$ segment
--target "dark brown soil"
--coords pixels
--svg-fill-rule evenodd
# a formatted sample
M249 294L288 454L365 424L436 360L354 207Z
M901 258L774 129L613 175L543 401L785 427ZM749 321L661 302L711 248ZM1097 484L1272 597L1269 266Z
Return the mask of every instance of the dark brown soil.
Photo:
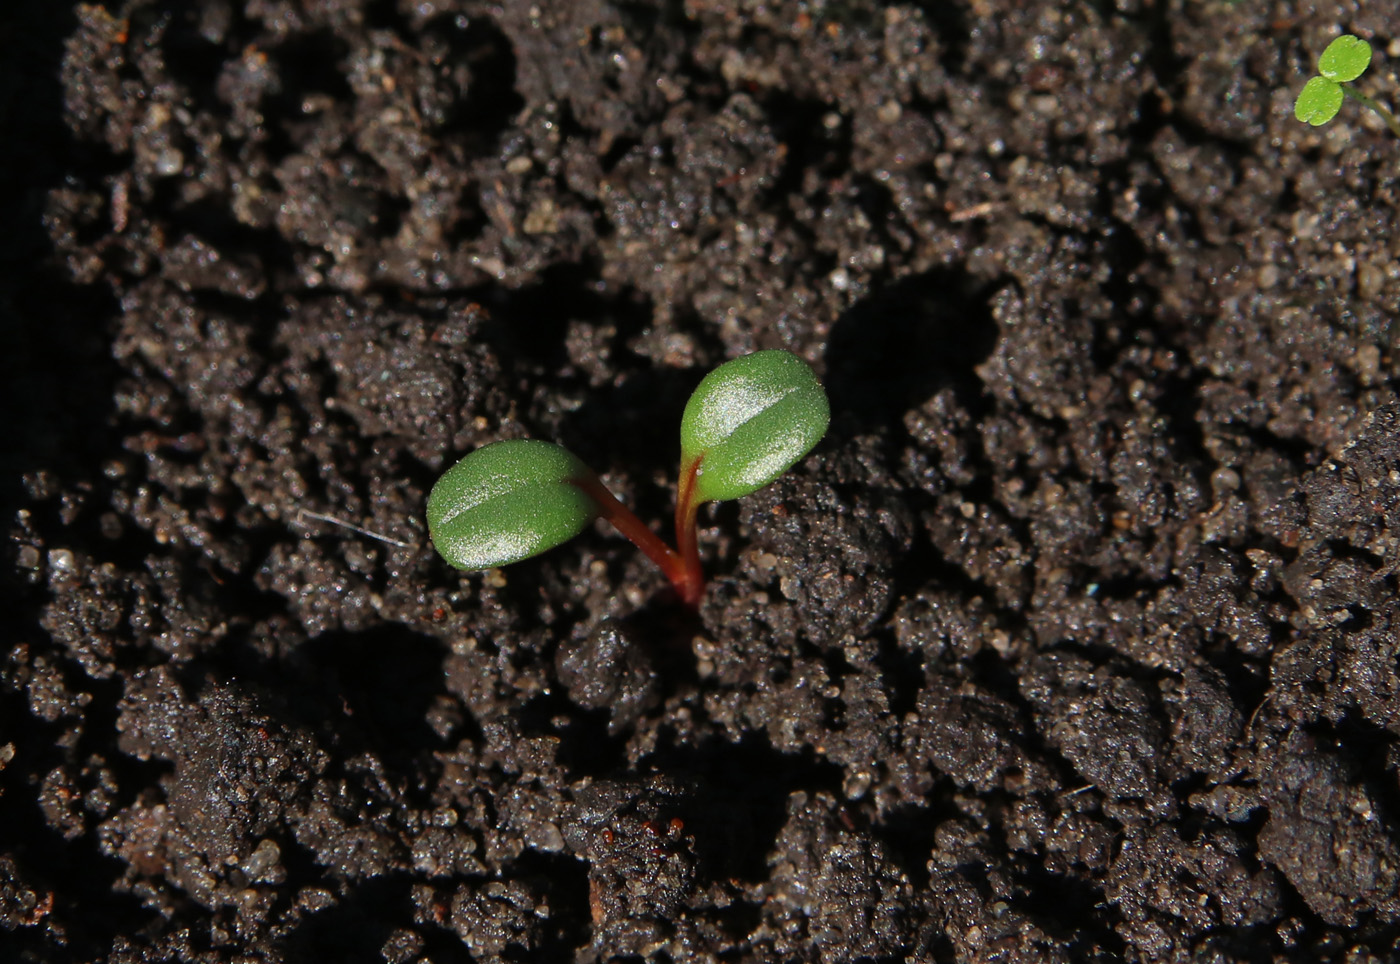
M1318 131L1291 118L1292 97L1339 28L1371 38L1379 56L1361 85L1388 102L1400 96L1397 2L875 0L133 0L111 7L10 0L0 6L0 177L5 630L0 712L0 959L42 962L889 961L1386 961L1400 956L1400 327L1400 143L1355 104ZM670 513L680 408L700 376L727 357L785 347L815 364L832 396L833 428L815 452L771 489L701 516L710 587L698 616L678 609L653 567L603 528L540 558L482 575L450 571L427 544L422 505L438 471L480 443L524 435L566 443L659 529Z

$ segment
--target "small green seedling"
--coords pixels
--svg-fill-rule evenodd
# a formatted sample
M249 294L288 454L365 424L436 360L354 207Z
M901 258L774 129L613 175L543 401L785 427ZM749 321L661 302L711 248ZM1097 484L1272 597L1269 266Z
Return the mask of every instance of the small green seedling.
M508 440L489 444L465 456L438 479L427 500L427 526L436 549L448 563L462 570L487 569L532 557L573 538L597 518L607 519L661 568L687 606L698 606L704 584L696 533L697 509L705 502L736 499L768 485L808 453L823 436L829 423L829 403L811 368L789 351L759 351L723 364L704 378L688 402L681 421L681 470L675 519L677 549L671 548L607 490L595 474L563 447L538 440Z
M1294 112L1296 119L1314 126L1320 126L1331 121L1337 114L1345 97L1350 97L1377 113L1396 136L1400 138L1400 123L1388 109L1370 97L1351 86L1369 67L1372 52L1369 43L1353 35L1345 34L1330 43L1318 60L1318 75L1309 79L1295 100Z

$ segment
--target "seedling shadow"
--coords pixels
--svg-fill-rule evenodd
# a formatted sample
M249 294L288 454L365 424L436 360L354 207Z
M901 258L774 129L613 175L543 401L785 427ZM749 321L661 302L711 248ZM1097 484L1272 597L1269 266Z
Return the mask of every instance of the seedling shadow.
M975 415L987 407L975 368L991 354L997 340L997 327L991 312L990 295L999 285L975 279L964 272L938 269L891 284L852 307L833 326L826 354L825 384L834 417L831 434L848 436L885 428L898 433L905 412L944 388L951 388L962 406Z

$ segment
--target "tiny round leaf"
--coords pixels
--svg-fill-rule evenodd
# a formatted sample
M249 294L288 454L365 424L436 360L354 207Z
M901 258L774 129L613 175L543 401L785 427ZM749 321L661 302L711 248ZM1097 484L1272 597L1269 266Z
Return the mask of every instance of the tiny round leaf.
M694 493L697 503L735 499L755 491L772 482L811 450L825 433L829 422L829 402L812 369L792 352L767 349L723 363L704 378L688 402L682 418L681 437L683 466L699 461Z
M558 445L538 440L507 440L489 444L468 454L445 472L434 486L427 500L427 523L434 546L447 563L461 570L480 570L505 565L539 554L576 536L600 514L595 502L570 481L590 477L590 470L576 457Z
M1328 78L1315 76L1307 82L1296 98L1294 113L1296 119L1314 126L1320 126L1332 120L1339 112L1344 96L1338 83Z
M1354 81L1364 73L1370 64L1372 53L1371 44L1353 35L1345 34L1332 41L1320 56L1318 63L1318 73L1323 77L1341 83Z

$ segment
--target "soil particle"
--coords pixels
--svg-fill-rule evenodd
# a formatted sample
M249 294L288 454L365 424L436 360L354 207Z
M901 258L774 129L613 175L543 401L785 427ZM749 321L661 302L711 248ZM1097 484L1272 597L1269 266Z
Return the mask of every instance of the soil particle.
M1308 477L1299 495L1305 509L1296 558L1282 572L1282 585L1298 604L1298 636L1274 661L1273 669L1278 685L1274 711L1291 717L1340 723L1349 718L1361 724L1394 733L1398 722L1394 696L1400 689L1395 662L1393 563L1400 524L1394 501L1400 474L1397 470L1396 424L1400 411L1391 405L1370 415L1350 443ZM1299 699L1304 687L1315 690L1309 700Z
M897 490L845 498L837 487L846 481L834 472L831 484L782 480L742 506L740 521L756 530L750 562L766 553L773 561L765 572L751 566L754 581L777 589L776 595L792 604L798 619L810 625L815 638L827 643L864 638L890 605L894 567L912 540L912 522L898 499ZM797 509L820 505L819 517Z
M1156 752L1164 737L1160 712L1148 687L1109 666L1097 667L1085 660L1068 654L1048 654L1032 662L1021 679L1022 691L1037 713L1038 729L1054 749L1065 756L1082 776L1111 797L1142 799L1150 811L1168 811L1173 805L1165 790Z
M778 852L783 855L773 866L770 926L780 935L775 948L781 954L797 954L800 948L812 948L823 962L886 958L910 950L913 939L908 903L910 883L889 861L881 844L866 834L844 827L839 803L827 793L810 800L806 793L797 793L789 800L788 819L778 837Z
M934 677L920 690L915 712L904 721L903 732L906 752L928 763L934 773L944 774L959 786L982 792L1027 779L1032 768L1041 768L1020 749L1026 741L1016 706L972 684L957 685L955 680Z
M1131 943L1142 946L1156 940L1179 941L1178 935L1222 926L1243 927L1275 919L1282 903L1278 874L1271 869L1253 871L1241 853L1249 850L1238 833L1225 828L1187 843L1166 828L1131 832L1119 847L1109 874L1108 897L1121 911L1120 933ZM1209 888L1200 886L1207 880L1212 882ZM1161 949L1170 955L1171 947Z
M1259 853L1277 866L1314 912L1330 923L1346 927L1361 913L1371 913L1380 921L1394 920L1397 914L1397 875L1400 865L1394 842L1377 822L1377 807L1370 792L1349 773L1345 759L1316 745L1305 757L1290 751L1297 742L1314 742L1312 737L1295 731L1272 752L1264 754L1260 792L1270 816L1259 833Z
M529 891L520 883L491 882L479 887L464 884L458 886L451 896L447 922L476 960L501 960L503 953L509 948L512 954L529 953L538 949L539 939L537 917L548 917L548 907L537 907Z
M258 711L250 698L231 687L213 686L195 703L168 671L161 668L134 677L118 710L119 748L138 760L162 759L173 764L163 805L134 804L103 825L104 846L110 853L145 855L139 872L150 877L168 869L184 890L212 907L230 898L220 888L243 886L249 877L264 883L286 875L277 871L277 845L263 836L292 824L296 834L314 820L314 808L302 801L311 795L310 781L326 767L326 758L308 734L291 732Z
M577 704L590 710L609 710L609 731L614 734L629 726L660 701L660 688L655 666L642 643L622 626L607 621L593 629L581 643L560 650L556 665L559 679Z
M688 809L694 791L678 781L656 778L638 783L613 781L591 782L575 789L572 814L563 831L570 850L589 862L589 904L597 948L608 953L646 954L673 936L669 921L695 890L697 862L694 837L687 833L681 812Z

